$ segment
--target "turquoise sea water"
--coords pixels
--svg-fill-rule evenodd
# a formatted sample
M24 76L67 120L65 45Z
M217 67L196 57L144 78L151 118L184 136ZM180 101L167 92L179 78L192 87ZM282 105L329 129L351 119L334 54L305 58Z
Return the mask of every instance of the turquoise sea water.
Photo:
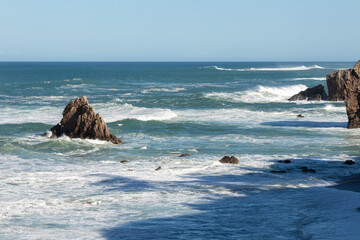
M288 98L302 90L320 84L326 85L325 76L337 69L352 68L353 62L324 62L175 63L2 63L0 65L0 239L356 239L360 234L358 229L360 200L358 193L337 190L329 187L343 177L360 172L358 165L347 166L342 163L350 159L357 161L359 157L360 131L346 129L347 119L344 102L308 101L287 102ZM63 138L51 139L39 136L61 120L63 110L68 101L86 95L89 102L104 118L113 133L125 142L122 146L101 141ZM240 160L239 165L226 165L218 162L225 155L234 155ZM301 173L302 165L315 169L316 173ZM289 159L293 162L287 165L277 161ZM183 158L177 157L183 153L191 155ZM287 173L271 173L282 169ZM297 118L296 114L303 114L305 118ZM162 170L154 171L160 165ZM119 163L125 159L129 163Z

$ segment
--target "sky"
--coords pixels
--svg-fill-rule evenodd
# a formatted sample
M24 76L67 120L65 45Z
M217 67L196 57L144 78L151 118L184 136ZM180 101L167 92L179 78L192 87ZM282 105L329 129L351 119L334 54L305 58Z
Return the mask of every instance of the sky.
M130 0L126 1L116 0L63 0L59 1L41 0L0 0L0 61L356 61L360 59L360 0L215 0Z

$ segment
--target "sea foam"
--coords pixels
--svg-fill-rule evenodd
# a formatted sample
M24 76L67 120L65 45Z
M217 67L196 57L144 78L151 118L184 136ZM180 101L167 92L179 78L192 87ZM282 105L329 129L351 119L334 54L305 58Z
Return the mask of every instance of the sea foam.
M293 85L280 87L276 87L264 86L260 85L254 88L249 90L230 93L224 92L214 92L205 94L205 97L223 101L234 102L260 103L263 102L276 102L285 101L292 96L297 93L306 89L307 87L304 85L301 84L297 85Z
M158 108L154 108L136 107L130 104L125 103L125 104L108 103L104 104L93 104L96 111L100 112L106 122L113 122L125 119L136 119L142 121L159 120L157 121L168 120L178 117L176 113L169 109Z
M54 107L50 107L30 108L22 108L18 107L16 108L10 107L6 107L2 109L2 113L0 116L0 124L12 124L29 123L33 123L37 122L49 124L54 124L58 123L61 119L61 114L63 109Z
M100 104L92 104L96 112L99 112L106 122L114 122L125 119L134 119L142 121L158 120L159 121L172 119L177 117L176 113L169 109L157 108L136 107L130 104L104 103ZM36 123L57 124L61 120L62 116L63 107L52 107L31 108L18 108L6 107L2 109L2 113L0 116L0 124L11 124L32 123Z

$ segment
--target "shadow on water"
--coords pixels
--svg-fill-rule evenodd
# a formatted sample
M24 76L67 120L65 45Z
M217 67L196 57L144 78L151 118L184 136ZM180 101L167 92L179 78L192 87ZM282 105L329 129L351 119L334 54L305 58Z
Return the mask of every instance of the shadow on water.
M153 191L157 187L149 182L130 178L115 175L103 174L92 174L92 176L104 177L105 179L96 183L91 184L97 186L105 186L107 187L103 190L110 191L117 191L136 192L140 192Z
M326 175L318 174L323 170L337 169L340 175L352 168L354 172L358 172L358 166L345 166L342 161L323 161L315 158L309 159L296 158L291 160L290 164L281 163L274 159L271 169L260 169L248 167L241 169L251 170L252 173L241 175L228 174L224 175L205 175L194 173L185 176L183 181L148 182L115 175L103 175L106 179L93 184L103 187L105 191L143 192L164 190L173 187L169 191L174 192L186 189L198 193L207 193L207 197L196 203L190 203L180 204L192 210L190 213L166 217L158 217L124 223L101 231L104 238L109 240L120 239L313 239L337 239L345 236L341 228L341 222L336 222L339 226L335 225L333 209L339 209L338 203L334 207L334 200L327 197L329 190L333 194L338 194L337 189L320 187L289 187L288 183L310 182L314 180L329 180ZM304 165L317 169L316 173L302 173L300 167ZM167 211L154 207L154 216L167 215ZM275 174L270 171L280 169L287 169L286 174ZM226 189L227 193L210 191L220 187ZM315 224L318 228L307 229L308 224ZM332 223L334 227L325 230L320 230L330 226ZM346 233L350 240L353 233ZM347 211L357 212L355 208ZM176 203L171 207L176 207Z
M261 123L261 125L266 126L270 126L289 127L297 127L316 128L346 128L347 126L347 122L325 122L307 121L275 121L271 122L265 122Z

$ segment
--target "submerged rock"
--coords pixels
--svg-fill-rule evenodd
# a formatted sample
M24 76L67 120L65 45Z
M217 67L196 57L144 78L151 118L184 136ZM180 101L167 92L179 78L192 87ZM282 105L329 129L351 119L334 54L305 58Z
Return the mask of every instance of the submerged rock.
M271 173L286 173L286 171L284 170L272 170Z
M307 88L306 90L302 91L301 91L297 94L293 95L292 97L288 99L289 101L304 100L325 100L327 99L327 95L324 89L324 86L320 84L312 88Z
M50 129L51 133L51 138L55 137L59 137L64 134L70 138L93 139L105 140L113 143L118 144L123 142L114 135L110 133L106 123L100 115L95 113L93 109L89 104L85 95L83 97L72 100L65 108L63 112L63 117L60 123L56 125Z
M177 157L184 157L191 156L189 154L181 154Z
M316 170L309 168L305 166L303 167L301 167L299 168L303 171L301 172L308 173L316 173Z
M239 160L237 158L233 156L229 157L230 156L225 156L220 160L218 160L222 163L237 164L239 163Z
M291 160L287 159L285 160L281 160L277 161L280 163L284 163L288 164L291 163Z
M347 160L343 163L346 165L351 165L355 164L355 161L351 160Z

